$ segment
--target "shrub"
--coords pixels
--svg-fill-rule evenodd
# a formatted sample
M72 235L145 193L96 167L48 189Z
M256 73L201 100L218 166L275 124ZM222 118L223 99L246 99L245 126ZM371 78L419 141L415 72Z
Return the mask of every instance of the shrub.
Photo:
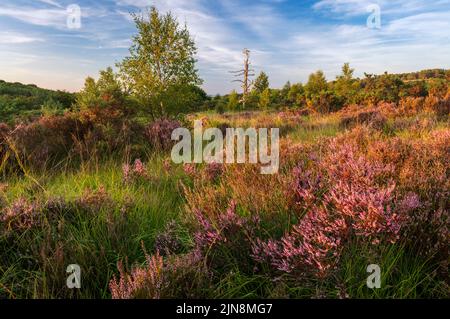
M87 136L91 125L87 123L82 122L74 116L69 114L61 116L42 117L38 120L29 124L21 124L17 126L11 134L11 141L18 153L25 162L35 168L44 168L57 162L70 155L74 148L74 139L82 140Z
M353 114L348 115L344 115L341 120L341 126L345 128L350 128L361 124L369 126L376 129L381 129L385 126L386 122L386 118L378 111L373 109L373 110L367 109L369 110L361 110Z
M148 125L145 129L145 136L152 147L160 151L169 150L173 147L174 143L171 138L172 132L178 128L182 125L177 121L164 118L156 121Z
M41 217L39 206L35 203L30 202L24 198L19 198L8 207L4 210L0 216L0 221L3 225L4 231L8 232L11 231L15 231L22 232L40 224L42 215Z
M308 213L299 224L294 226L291 232L278 241L270 240L268 242L258 241L253 247L252 257L258 262L267 262L272 266L279 271L291 274L297 279L313 274L319 277L323 277L327 275L329 271L335 267L339 259L340 253L343 248L343 244L347 237L348 227L343 217L333 217L326 209L318 209Z
M87 211L92 212L98 213L101 209L106 208L112 209L114 202L113 200L107 192L104 186L100 186L98 190L93 190L89 188L84 191L82 196L78 200L77 198L76 204L81 208Z
M411 115L416 114L423 110L424 109L424 105L425 99L422 97L405 97L407 98L402 98L399 103L399 112L404 115Z
M392 180L393 167L369 160L358 152L356 144L348 140L341 144L337 138L330 142L325 156L316 166L315 171L302 165L295 168L292 173L294 176L291 188L296 205L300 206L300 212L307 212L293 228L279 240L258 241L253 247L253 257L257 262L268 264L279 272L288 274L297 280L313 275L322 278L330 275L339 265L339 261L342 251L356 239L374 245L395 243L400 240L403 230L409 220L409 215L418 205L414 199L399 196ZM395 204L400 201L400 205Z
M118 266L119 272L119 278L113 277L109 285L113 299L155 299L178 298L196 298L205 297L211 282L211 277L199 256L191 253L186 255L170 257L166 262L158 252L152 256L146 254L146 267L134 267L129 274L124 270L123 264L119 262Z
M238 215L237 210L236 202L232 201L229 206L226 212L213 217L204 215L201 211L197 211L195 215L197 227L197 231L194 235L194 243L195 241L194 251L201 256L210 269L217 271L223 270L230 267L229 262L231 258L233 261L233 267L238 264L238 269L243 272L251 272L253 267L251 262L250 255L253 240L259 225L260 219L258 215L254 215L250 218L245 218Z
M157 235L155 239L154 250L158 252L164 256L167 255L179 254L183 247L181 240L177 232L177 224L175 221L171 221L171 222L167 224L163 232Z
M147 169L144 164L140 159L136 159L133 165L127 164L123 164L122 166L123 180L125 183L129 183L140 179L147 180L151 179L151 177Z

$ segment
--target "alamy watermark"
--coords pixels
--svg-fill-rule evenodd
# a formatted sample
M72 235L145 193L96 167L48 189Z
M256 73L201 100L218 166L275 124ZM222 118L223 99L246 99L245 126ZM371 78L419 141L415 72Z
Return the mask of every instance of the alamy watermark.
M72 4L68 6L66 10L67 14L67 18L66 22L67 28L72 29L80 29L82 26L81 15L82 17L81 8L78 4Z
M227 128L225 136L221 130L217 128L209 128L203 131L203 122L199 120L194 122L194 137L188 128L179 128L174 130L172 134L172 140L179 141L173 148L171 155L173 162L177 164L206 163L210 164L214 163L221 164L225 163L230 164L236 163L241 164L247 163L256 164L261 164L261 174L274 174L278 172L279 168L279 128L270 128L270 140L269 137L269 129L265 128L261 128L257 129L253 128ZM209 142L205 146L204 142Z
M372 4L367 7L367 12L371 13L369 17L367 19L367 27L370 29L381 29L381 7L377 4Z
M80 289L81 287L81 267L76 264L72 264L67 267L66 272L70 274L67 278L66 283L67 287L70 289Z
M380 289L381 287L381 270L380 266L375 264L372 264L367 267L367 273L371 273L370 274L367 279L367 287L370 289Z

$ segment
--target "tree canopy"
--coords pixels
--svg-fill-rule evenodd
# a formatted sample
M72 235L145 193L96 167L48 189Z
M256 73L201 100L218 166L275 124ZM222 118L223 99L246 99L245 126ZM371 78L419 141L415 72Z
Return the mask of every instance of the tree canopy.
M155 117L176 112L182 112L181 104L189 108L189 101L179 102L186 97L183 92L202 83L195 65L196 46L186 26L181 26L171 13L161 14L153 6L149 11L141 15L132 15L139 33L133 37L133 43L130 49L130 56L118 64L121 79L127 91L132 94L151 115Z

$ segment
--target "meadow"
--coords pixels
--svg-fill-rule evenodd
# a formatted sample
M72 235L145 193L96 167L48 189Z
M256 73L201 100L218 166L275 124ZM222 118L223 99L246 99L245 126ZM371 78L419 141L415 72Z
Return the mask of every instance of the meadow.
M0 296L8 298L435 298L448 298L448 217L450 128L447 117L440 117L432 110L422 109L408 116L391 105L380 105L375 112L369 108L347 108L337 113L301 115L294 110L218 113L208 112L190 114L185 120L201 119L210 127L279 127L281 132L281 165L279 175L261 175L257 165L245 164L174 165L170 159L170 130L178 125L167 119L144 126L138 140L118 147L111 139L84 141L89 150L73 144L74 153L58 161L43 160L49 153L43 146L32 143L37 149L14 148L23 136L34 137L48 143L52 128L62 129L55 124L63 120L55 116L42 118L38 129L35 122L2 136L4 156L1 188L0 251ZM66 266L77 263L82 269L82 289L71 290L66 287ZM370 263L380 265L382 272L382 288L373 290L366 287L367 267Z

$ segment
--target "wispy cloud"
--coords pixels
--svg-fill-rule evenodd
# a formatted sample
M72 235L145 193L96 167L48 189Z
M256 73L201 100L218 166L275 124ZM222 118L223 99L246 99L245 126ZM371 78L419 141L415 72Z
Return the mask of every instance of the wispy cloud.
M56 1L54 0L38 0L38 1L49 5L54 6L61 8L64 7Z
M40 38L33 37L26 35L14 32L6 32L2 31L4 32L0 32L0 44L20 44L36 42L43 42L44 40Z
M62 27L66 26L67 16L67 11L64 9L38 9L30 7L0 7L0 16L4 16L16 19L26 23L42 26Z
M307 1L285 0L215 0L110 0L106 1L76 0L82 9L83 27L79 30L66 30L67 11L64 7L72 1L60 0L2 0L0 8L0 44L13 52L41 56L54 52L56 60L69 62L51 64L49 59L40 59L20 70L25 74L29 72L35 80L41 73L43 78L61 76L59 83L66 83L71 90L78 89L84 76L97 74L98 69L114 63L126 56L131 37L136 31L129 12L137 12L153 5L163 12L171 11L182 23L186 22L198 48L198 67L201 75L205 80L205 88L210 94L227 92L238 85L231 83L232 78L228 71L240 68L242 61L242 49L247 46L252 52L252 63L257 72L264 70L269 74L272 86L279 87L287 81L306 81L309 73L322 68L331 79L338 74L343 63L349 61L361 76L363 72L377 73L386 71L393 72L411 71L431 67L441 67L450 68L450 33L450 0L327 0ZM382 27L378 30L367 29L366 20L369 15L368 6L374 3L380 5L382 17ZM0 60L0 68L14 78L14 67L6 66L6 62ZM66 78L61 70L70 73L73 80ZM55 78L51 83L59 82Z

